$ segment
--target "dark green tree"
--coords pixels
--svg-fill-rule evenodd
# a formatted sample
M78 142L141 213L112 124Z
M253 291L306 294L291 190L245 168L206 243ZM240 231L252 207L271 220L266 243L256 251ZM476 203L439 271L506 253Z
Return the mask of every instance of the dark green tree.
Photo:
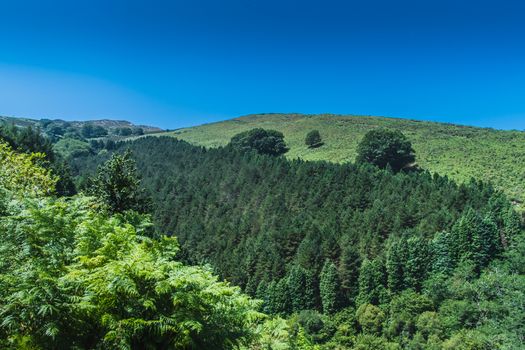
M315 309L315 281L314 277L310 272L299 266L294 266L290 271L288 275L288 291L290 295L292 312L297 312L302 310Z
M358 288L359 268L361 264L361 258L357 249L354 245L348 244L348 245L343 246L339 263L339 272L341 283L341 289L347 302L353 302L357 296L358 292Z
M472 257L476 265L479 273L482 268L487 266L489 262L501 252L501 243L497 227L490 215L486 215L477 225L477 229L473 230L471 251L472 249Z
M512 242L513 238L518 236L521 231L522 223L519 215L511 206L503 213L503 231L501 234L501 243L504 248L508 247L508 245Z
M422 284L426 279L429 267L431 261L430 256L430 251L426 239L418 235L417 236L411 237L407 239L407 259L404 270L404 277L405 285L409 288L411 288L418 292L421 290Z
M82 136L86 138L94 138L107 136L108 132L105 128L99 125L95 125L91 123L87 123L82 126L81 131Z
M311 130L306 136L305 140L305 144L310 148L315 148L320 146L323 144L321 136L319 131L317 130Z
M260 128L249 130L238 134L233 137L230 142L231 147L243 151L254 150L260 154L265 154L275 156L281 155L285 153L289 150L284 140L284 135L280 132L273 130L268 130Z
M140 187L140 181L137 172L135 162L131 157L131 152L127 151L123 154L115 154L106 162L98 168L97 173L94 177L90 179L87 193L95 197L107 206L110 212L114 213L132 210L139 212L146 212L148 207L148 200L144 192Z
M359 278L359 293L357 301L358 304L368 303L376 305L383 303L387 298L388 294L385 287L386 283L386 274L383 261L377 257L376 259L372 260L365 259L361 266Z
M454 226L452 230L451 243L454 254L457 261L468 260L474 264L476 272L480 272L481 269L487 265L490 261L501 253L502 247L501 239L498 228L490 214L483 218L473 210L469 209Z
M386 264L388 287L392 292L396 293L402 291L405 287L405 280L404 276L408 253L407 248L406 240L401 238L393 242L388 250Z
M266 306L266 310L264 311L274 314L283 314L285 315L290 313L292 308L291 307L290 292L289 294L287 279L283 278L277 282L273 281L269 284L267 289Z
M327 314L331 314L335 312L338 308L340 304L340 282L337 269L334 263L329 260L326 260L320 275L319 288L321 301L322 303L323 313Z
M117 129L116 130L116 134L120 135L121 136L129 136L133 134L133 130L129 127L122 127Z
M370 163L382 168L390 167L394 171L399 171L411 165L415 162L415 152L412 147L411 143L404 134L397 130L379 129L375 129L368 132L362 139L357 148L357 156L356 161L362 163Z
M454 258L451 249L452 245L451 240L451 234L446 232L439 232L435 234L433 239L430 244L430 248L432 257L432 264L431 269L433 274L440 274L449 275L454 268L457 262Z

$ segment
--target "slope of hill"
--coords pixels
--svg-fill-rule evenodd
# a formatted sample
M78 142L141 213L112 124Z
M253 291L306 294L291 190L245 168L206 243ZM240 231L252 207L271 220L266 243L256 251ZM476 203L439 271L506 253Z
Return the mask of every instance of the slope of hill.
M448 124L401 119L377 117L326 115L276 114L262 114L242 117L226 121L172 131L167 134L189 142L207 147L217 147L226 144L234 134L257 127L273 129L283 132L290 149L286 156L290 158L301 158L307 160L326 160L334 162L354 161L357 144L366 132L374 128L381 127L401 130L412 142L417 154L417 161L420 167L449 176L458 181L463 182L473 178L492 181L497 188L504 190L511 199L521 206L525 199L525 170L522 165L525 161L525 133L518 131L505 131ZM319 130L325 144L320 148L310 149L304 144L305 135L312 129Z

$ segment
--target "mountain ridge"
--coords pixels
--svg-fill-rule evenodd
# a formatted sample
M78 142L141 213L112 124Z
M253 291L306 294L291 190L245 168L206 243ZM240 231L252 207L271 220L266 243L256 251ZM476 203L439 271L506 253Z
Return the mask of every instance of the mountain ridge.
M79 128L87 124L105 127L110 129L122 127L129 127L142 128L145 133L151 133L164 131L164 129L155 126L136 124L126 120L120 119L119 120L106 118L85 120L84 121L76 120L69 121L58 118L54 119L46 118L41 118L39 119L23 117L4 116L0 116L0 121L9 122L19 126L33 126L37 127L41 124L49 121L56 123L66 123Z

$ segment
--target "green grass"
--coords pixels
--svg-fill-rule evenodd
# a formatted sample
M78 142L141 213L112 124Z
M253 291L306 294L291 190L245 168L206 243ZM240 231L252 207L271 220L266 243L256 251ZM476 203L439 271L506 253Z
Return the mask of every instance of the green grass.
M307 160L325 160L335 162L346 162L355 160L357 145L365 133L373 128L382 127L401 130L412 142L415 149L419 166L430 171L449 176L460 182L467 181L472 178L492 181L496 187L503 190L519 205L525 201L525 133L518 131L505 131L448 124L401 119L374 117L327 115L266 114L243 117L221 122L177 130L159 135L170 135L197 145L208 147L216 147L227 144L232 136L240 132L257 127L279 130L284 134L291 151L285 155L289 158L301 158ZM304 142L305 135L312 129L319 129L325 145L316 149L308 149Z

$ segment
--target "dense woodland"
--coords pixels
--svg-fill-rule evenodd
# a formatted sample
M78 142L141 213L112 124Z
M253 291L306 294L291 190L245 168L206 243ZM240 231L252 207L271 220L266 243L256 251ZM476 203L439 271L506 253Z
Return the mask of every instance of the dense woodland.
M38 162L22 162L20 167L31 167L13 183L1 176L3 202L0 224L5 236L0 252L4 257L21 247L11 260L4 260L0 276L0 313L4 319L0 331L5 346L33 348L114 348L203 349L207 348L288 349L520 349L525 341L525 248L521 219L505 196L488 184L474 180L460 186L449 178L363 156L358 163L337 164L286 159L280 155L287 149L280 133L255 131L236 136L229 146L208 150L168 137L146 137L68 158L80 196L58 199L51 170L39 166ZM27 182L43 173L43 190L28 197L27 189L36 187ZM5 146L3 159L29 159ZM397 133L404 147L407 161L413 162L409 141ZM246 293L217 280L210 270Z
M146 138L119 145L117 152L131 151L143 180L142 184L151 197L155 222L158 231L179 236L184 259L191 264L210 264L221 277L241 287L249 294L263 301L264 312L286 316L296 314L318 342L334 346L329 338L337 337L339 325L322 316L342 313L349 317L347 335L368 334L381 335L380 341L397 343L412 347L441 346L447 338L471 336L458 331L486 326L478 318L486 312L463 300L463 291L443 290L444 286L454 287L451 278L465 278L465 283L477 280L494 259L501 258L519 235L520 219L504 196L489 185L474 181L460 186L448 179L419 170L397 173L366 164L339 165L322 162L289 161L283 158L259 154L230 146L217 149L204 149L170 138ZM415 325L422 314L434 318L430 322L449 322L439 335L425 338ZM110 158L110 152L96 157L77 159L73 167L78 174L94 173L97 165ZM359 312L379 320L375 332L365 332L357 319ZM396 307L403 308L416 301L422 303L407 314L391 315L392 303L406 303ZM490 340L476 336L484 347L495 346ZM523 341L523 329L516 333L513 345ZM518 317L524 306L506 311ZM517 284L511 294L520 290ZM352 346L350 341L339 346Z
M290 150L284 156L289 159L299 158L311 161L323 160L338 163L354 162L358 154L357 149L363 138L369 131L380 128L401 132L409 138L417 155L416 161L423 169L445 175L461 183L468 182L472 177L492 182L494 186L508 195L521 211L525 211L525 187L523 185L523 165L525 161L525 132L521 130L499 130L416 120L366 116L323 114L268 113L243 116L238 118L176 130L165 134L188 142L192 144L209 148L227 145L234 135L256 128L274 129L284 134L287 146ZM324 143L322 147L312 147L304 141L308 132L318 130Z

